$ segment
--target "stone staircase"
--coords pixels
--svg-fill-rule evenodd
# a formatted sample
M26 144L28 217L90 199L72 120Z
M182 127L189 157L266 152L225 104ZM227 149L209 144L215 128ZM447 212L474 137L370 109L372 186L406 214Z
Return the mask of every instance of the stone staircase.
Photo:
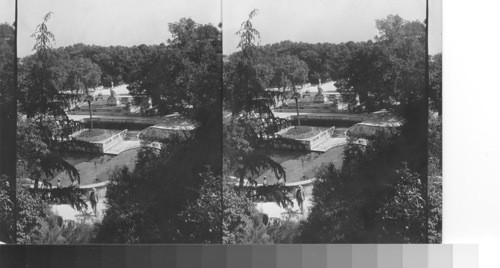
M311 148L311 151L322 152L324 153L325 152L335 147L341 146L347 144L347 141L345 137L333 137L335 138L330 137L324 140L320 143Z
M123 140L110 147L105 149L104 153L106 154L117 155L123 152L124 151L131 149L138 148L141 146L141 142L138 140Z

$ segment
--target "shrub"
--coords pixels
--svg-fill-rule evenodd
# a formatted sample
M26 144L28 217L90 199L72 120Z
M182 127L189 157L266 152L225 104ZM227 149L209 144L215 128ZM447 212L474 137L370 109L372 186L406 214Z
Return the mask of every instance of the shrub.
M298 234L299 228L299 223L295 221L291 220L287 220L282 222L279 226L275 226L273 225L269 226L267 232L269 235L272 242L276 244L286 244L293 243L295 239L295 238Z
M92 223L89 223L84 219L76 222L70 221L74 224L63 224L62 217L54 214L50 214L45 220L43 224L39 235L35 241L32 241L36 244L86 244L90 242L95 236L95 229Z

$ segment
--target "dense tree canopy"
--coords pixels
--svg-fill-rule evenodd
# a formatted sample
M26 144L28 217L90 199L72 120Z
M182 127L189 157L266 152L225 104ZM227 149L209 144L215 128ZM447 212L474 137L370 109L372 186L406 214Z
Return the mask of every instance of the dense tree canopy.
M33 35L35 42L34 48L35 54L20 61L18 94L19 109L15 117L17 125L11 128L14 132L16 139L13 144L16 149L8 151L16 158L17 181L22 182L17 187L17 196L15 200L11 195L10 201L14 204L16 199L19 205L11 216L12 220L16 219L18 237L12 242L25 243L34 243L38 241L38 235L46 217L48 217L48 202L58 199L63 200L68 200L70 204L79 210L86 205L82 199L82 191L75 186L54 190L49 194L47 189L39 189L49 186L46 180L61 172L66 172L71 180L79 183L79 174L75 167L68 163L57 150L56 137L66 130L57 121L66 117L65 109L74 95L64 92L68 83L69 67L75 68L80 65L68 62L58 57L51 45L55 39L53 34L48 30L47 23L52 13L48 13ZM88 83L88 76L80 73L78 83ZM98 75L92 84L98 83Z
M130 83L142 77L154 66L153 64L159 56L166 48L165 44L153 45L142 45L129 47L121 46L108 46L108 47L92 45L87 45L80 43L69 46L57 48L50 47L53 36L47 36L45 44L46 45L50 60L54 75L58 77L55 86L60 90L70 90L74 81L68 76L74 65L75 61L87 60L98 66L100 71L98 84L109 88L112 84L117 85L123 83ZM21 74L32 69L36 62L40 62L36 54L22 58L21 64ZM46 28L46 36L49 32ZM39 36L42 32L37 33Z
M429 111L429 134L428 138L429 142L429 152L428 175L428 194L430 203L428 207L429 223L429 237L431 242L436 243L440 243L442 239L442 159L442 117L438 114Z
M63 87L69 85L69 81L75 82L68 88L78 93L77 87L86 85L94 87L97 81L94 75L88 73L83 66L93 63L83 60L72 62L65 62L59 58L52 47L55 37L48 29L46 25L52 13L48 13L33 35L35 42L34 48L35 54L22 62L19 72L19 102L20 106L17 130L18 166L26 167L26 172L20 176L33 180L35 189L38 188L42 175L49 177L54 176L55 172L65 171L71 179L79 181L79 175L76 169L59 155L55 153L56 145L54 138L63 131L56 121L62 117L66 117L65 109L71 100L75 98L74 94L66 94ZM80 69L80 73L76 74L78 69Z
M220 30L213 26L198 24L190 19L182 19L178 22L169 24L169 29L172 34L172 38L164 49L157 53L156 57L145 70L142 75L135 78L129 87L131 91L138 99L145 95L151 97L154 107L160 115L174 112L178 112L190 115L200 119L207 116L209 112L215 111L215 107L220 105L221 94L220 89L221 83L220 78L213 75L214 73L222 74L221 55L222 48Z
M54 35L47 29L47 23L52 13L48 13L44 18L43 22L37 26L36 32L32 36L35 40L34 49L36 53L20 64L20 68L19 91L20 91L19 100L21 112L25 113L29 117L34 117L47 114L55 117L66 116L64 109L68 104L68 100L61 97L62 87L66 79L65 66L53 51L52 43L55 41Z
M429 63L429 78L430 82L429 95L430 108L434 111L438 112L440 115L442 112L442 54L440 53L433 56L432 57Z
M157 149L145 147L140 150L135 170L119 169L113 173L107 192L108 207L102 223L99 227L96 241L107 243L220 243L222 235L221 180L221 130L222 126L220 78L222 74L221 34L219 29L211 25L200 25L189 19L181 19L181 21L168 25L173 37L151 65L132 81L130 88L136 96L145 95L153 98L153 104L159 114L179 112L191 119L197 125L195 130L172 135L162 141L162 149Z
M55 153L53 148L50 147L51 143L45 136L51 136L57 132L57 127L54 121L47 118L40 124L31 119L21 117L18 119L17 134L18 169L23 170L22 174L18 172L18 176L26 178L32 179L36 189L42 177L50 178L59 172L66 172L71 180L79 181L79 174L75 167L66 162L59 154Z
M298 241L304 243L423 243L428 241L426 211L428 207L425 187L422 182L425 178L421 174L411 171L406 165L408 158L403 152L402 147L405 147L404 140L399 137L389 139L379 136L365 147L355 144L349 144L345 150L342 168L338 169L332 165L322 167L318 173L313 192L313 200L314 204L307 220L302 225Z
M5 213L9 213L9 207L13 210L16 206L16 159L16 139L17 109L16 92L17 88L16 69L17 59L15 53L16 40L14 27L6 23L1 23L0 26L0 173L1 179L6 181L2 186L7 186L3 190L1 194L0 208L4 217ZM16 214L9 214L10 220L4 218L0 219L0 241L7 242L16 242L16 231L14 221Z
M295 87L306 83L307 79L307 75L309 70L307 64L296 56L288 55L277 58L276 65L275 77L273 83L274 84L284 88L295 89Z
M16 243L25 244L30 244L37 243L38 239L42 232L43 221L50 213L50 207L47 201L42 198L40 194L34 194L28 190L31 182L22 178L18 180L16 189L17 205L15 212L14 209L12 200L6 199L6 197L10 187L6 179L2 176L0 179L0 221L2 224L0 225L2 237L0 237L2 242L15 240L11 237L7 237L6 226L13 225L17 226ZM14 218L12 213L17 213L17 223L13 222Z
M192 154L193 136L175 137L165 143L164 148L159 151L149 148L142 149L139 155L136 168L132 172L125 168L118 168L111 176L106 198L108 206L103 221L98 228L97 242L108 243L220 243L221 237L221 182L220 175L213 174L207 166L196 175L194 165L200 165L200 162L188 163L194 160L187 157Z
M296 57L290 55L281 57L279 61L272 63L277 66L284 64L275 71L260 60L260 48L257 44L260 34L252 25L251 20L257 13L256 9L249 14L249 18L242 24L240 29L237 33L241 40L238 46L242 49L240 53L236 53L224 66L224 108L229 115L223 121L223 144L224 156L223 163L225 176L235 175L240 181L241 186L246 174L258 174L261 170L272 169L279 178L286 179L284 169L267 155L262 146L262 140L258 135L267 134L272 134L276 131L271 124L266 127L262 119L275 119L271 109L276 102L278 97L282 95L280 92L267 90L270 84L273 75L279 74L279 87L293 86L304 82L307 70L307 66Z
M10 89L14 86L14 59L15 59L14 52L14 28L10 25L6 23L2 23L0 26L0 99L1 103L8 102L10 95L8 91Z
M383 109L400 112L401 107L417 102L425 97L425 25L419 21L408 22L397 16L390 15L385 19L377 20L376 25L380 33L375 39L375 42L368 42L355 52L345 71L341 76L338 83L339 91L347 93L352 92L356 95L344 95L353 98L357 95L362 109L371 112Z
M254 62L255 76L259 76L262 87L276 87L280 88L284 86L282 71L290 60L294 58L293 62L305 63L307 75L305 80L300 79L300 83L306 82L315 83L331 80L335 81L338 90L342 92L344 100L354 109L370 112L386 109L403 114L406 106L421 101L425 94L425 24L418 21L407 21L396 15L391 15L375 22L380 34L373 39L364 42L328 43L309 44L288 41L262 46L252 45L252 58ZM241 51L228 56L225 65L225 80L237 82L231 73L239 67L237 63L242 61L245 53ZM225 97L229 102L234 103L237 99L229 99L234 91L229 87ZM241 102L246 102L243 93L250 91L246 90L240 93ZM436 55L431 62L431 69L434 62L439 63ZM241 72L253 73L241 68ZM304 72L303 68L298 68L299 72ZM265 99L263 95L256 99ZM359 99L360 105L356 106Z
M65 90L66 89L77 94L87 94L89 89L97 87L100 83L101 71L99 66L87 58L77 58L68 62L67 77Z
M15 176L15 129L17 116L16 115L16 103L15 98L16 86L15 66L16 62L15 49L15 29L10 25L6 23L1 23L0 26L0 175L7 175L12 181Z

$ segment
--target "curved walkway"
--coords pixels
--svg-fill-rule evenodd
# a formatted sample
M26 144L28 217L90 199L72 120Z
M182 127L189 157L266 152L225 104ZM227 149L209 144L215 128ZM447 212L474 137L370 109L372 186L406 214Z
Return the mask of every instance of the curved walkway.
M123 152L128 150L133 149L140 148L141 146L141 142L138 140L125 140L118 142L118 143L110 148L106 149L105 154L118 155Z
M293 203L293 206L286 208L281 207L275 202L256 202L256 208L261 212L267 214L271 218L276 218L285 219L289 218L296 221L305 220L309 213L312 206L312 192L313 184L303 187L305 195L305 199L303 205L303 213L301 212L296 199L292 199Z
M83 213L77 210L72 208L69 204L52 205L52 212L57 215L61 216L65 220L71 220L76 221L84 219L84 213L92 216L91 220L94 222L97 221L101 221L103 217L103 213L106 208L105 199L98 200L97 209L97 218L92 210L90 202L87 201L88 208Z

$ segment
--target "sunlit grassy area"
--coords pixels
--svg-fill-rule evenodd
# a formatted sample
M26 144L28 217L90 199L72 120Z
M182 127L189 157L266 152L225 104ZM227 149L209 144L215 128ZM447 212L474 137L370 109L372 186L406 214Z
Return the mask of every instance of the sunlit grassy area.
M318 128L309 126L295 126L297 127L293 127L283 134L284 137L294 139L303 139L315 136L321 132Z
M131 149L124 152L116 156L104 155L89 160L75 165L80 174L81 181L81 185L93 184L96 178L101 182L108 180L110 172L114 170L116 166L117 167L127 166L132 171L135 167L135 163L137 155L139 149ZM61 173L55 177L52 181L50 181L53 185L57 185L57 179L61 177L61 185L64 186L70 185L70 181L66 173Z
M91 142L98 141L111 137L114 133L113 131L105 129L94 129L90 130L87 130L83 131L77 136L74 138L81 140Z
M315 173L322 164L333 163L338 168L340 168L342 164L342 157L345 146L340 146L331 149L324 153L319 153L311 152L304 154L291 154L292 157L285 158L281 155L270 155L273 159L282 165L286 172L287 182L293 182L300 181L303 176L305 176L309 179L315 177ZM276 183L277 179L271 169L260 174L256 180L261 183L264 176L266 176L268 184Z

